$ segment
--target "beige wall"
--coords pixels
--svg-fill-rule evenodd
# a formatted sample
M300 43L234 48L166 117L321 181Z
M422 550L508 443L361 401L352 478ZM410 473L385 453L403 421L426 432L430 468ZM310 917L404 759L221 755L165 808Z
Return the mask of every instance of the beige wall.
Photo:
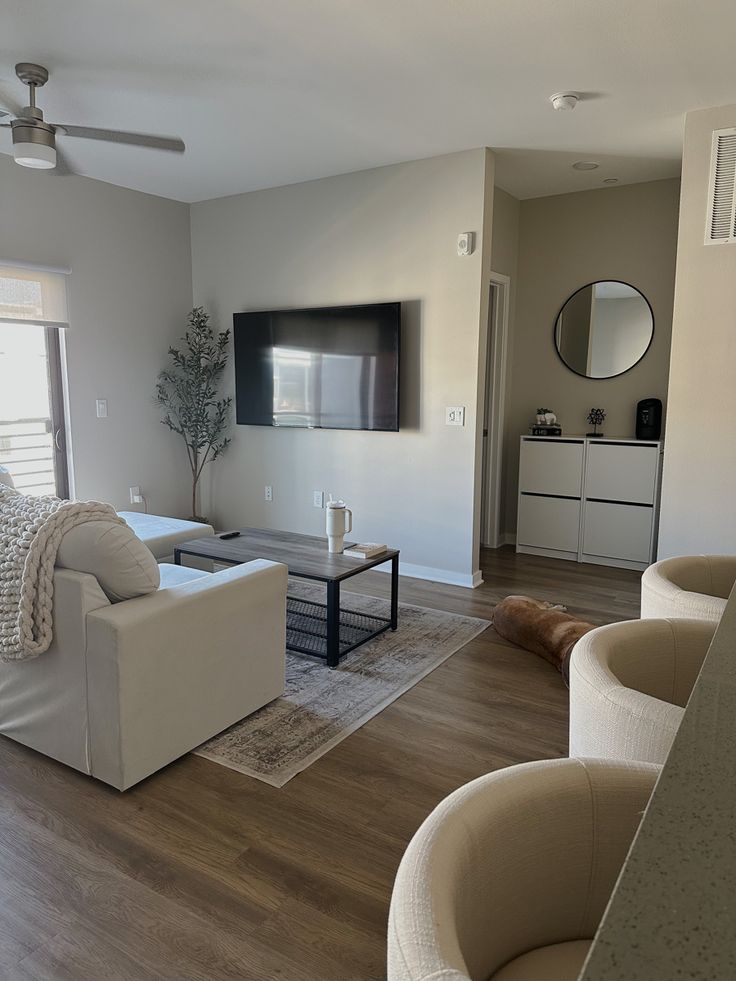
M503 274L512 278L512 286L516 278L518 263L519 230L521 205L519 201L500 187L495 187L493 200L491 265L494 272Z
M167 348L181 333L191 301L191 266L188 206L81 177L41 173L22 169L7 155L0 155L0 260L17 260L71 268L68 284L70 326L66 332L71 427L73 431L73 478L76 497L107 500L121 508L129 505L129 486L140 485L153 512L187 515L186 458L174 437L159 424L160 414L152 400L157 372L164 364ZM108 399L108 419L96 419L95 399Z
M324 511L312 507L312 491L323 490L344 498L355 511L355 536L362 541L385 541L401 547L406 570L469 584L472 572L479 326L483 313L484 218L490 228L490 205L485 199L486 181L492 186L492 157L486 150L473 151L195 204L191 210L195 299L213 313L220 327L229 326L234 311L394 300L404 301L402 424L399 434L233 427L233 443L211 474L212 513L224 525L249 524L324 535ZM474 230L479 246L471 257L456 256L457 234ZM466 427L446 427L443 411L446 405L466 405ZM264 502L264 484L273 485L274 502Z
M736 508L733 501L736 484L736 445L729 430L736 380L736 245L704 245L712 134L713 130L736 126L736 105L689 113L686 119L682 177L682 196L679 230L672 353L669 389L668 430L665 452L659 546L659 557L698 553L736 553Z
M505 427L506 448L504 481L506 489L504 519L505 532L515 533L519 437L533 421L536 408L543 405L555 410L566 434L586 432L586 415L591 406L603 407L607 414L604 428L605 434L631 437L635 431L635 403L645 397L659 397L666 403L673 298L679 188L678 180L667 180L521 201L516 307L511 374L511 399ZM646 296L655 312L655 339L644 359L628 373L612 379L585 379L568 370L556 354L553 342L553 327L558 311L568 296L581 286L599 279L618 279L632 284Z

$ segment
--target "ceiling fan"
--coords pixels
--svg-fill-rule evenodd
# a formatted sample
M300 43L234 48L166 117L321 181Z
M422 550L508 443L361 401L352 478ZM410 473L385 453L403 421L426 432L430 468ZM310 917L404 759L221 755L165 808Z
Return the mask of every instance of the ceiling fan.
M16 113L0 106L0 127L11 128L14 160L22 166L37 169L53 169L59 164L67 170L62 153L56 146L56 135L100 140L177 152L183 152L186 146L181 139L49 122L44 121L43 113L36 105L36 90L47 82L49 74L45 67L31 63L20 63L15 66L16 76L30 88L30 104Z

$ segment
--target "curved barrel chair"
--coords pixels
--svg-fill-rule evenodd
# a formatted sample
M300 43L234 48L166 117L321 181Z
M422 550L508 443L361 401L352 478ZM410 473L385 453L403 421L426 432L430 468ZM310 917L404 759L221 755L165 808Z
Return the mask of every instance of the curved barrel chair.
M388 941L388 981L572 981L577 978L659 773L658 766L598 760L561 759L516 765L479 778L448 796L428 817L409 844L398 871L391 900Z
M655 563L644 571L641 582L641 618L678 617L719 621L721 617L729 595L736 581L736 556L720 555L700 555L669 558Z
M574 647L570 663L570 756L634 760L663 764L684 714L684 709L710 645L717 624L712 621L681 619L649 619L626 621L597 628L584 636Z

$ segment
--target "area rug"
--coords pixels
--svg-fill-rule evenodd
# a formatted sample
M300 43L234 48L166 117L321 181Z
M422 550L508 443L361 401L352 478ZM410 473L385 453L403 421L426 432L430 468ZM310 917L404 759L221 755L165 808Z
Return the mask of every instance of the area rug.
M400 604L398 631L387 631L347 655L333 671L327 668L323 660L286 651L286 685L284 695L195 750L198 755L280 788L398 698L490 625L486 620L414 606ZM353 593L342 593L341 606L359 611L387 617L387 601ZM289 594L323 602L321 587L300 581L290 581Z

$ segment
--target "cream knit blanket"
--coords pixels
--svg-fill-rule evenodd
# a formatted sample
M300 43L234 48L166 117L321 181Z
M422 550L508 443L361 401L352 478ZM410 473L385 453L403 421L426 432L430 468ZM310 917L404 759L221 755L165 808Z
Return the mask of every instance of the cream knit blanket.
M64 501L54 497L30 497L0 483L0 659L4 661L20 660L35 657L48 649L53 638L53 575L57 552L64 534L72 528L89 520L102 519L125 523L110 505L96 502L80 502Z

